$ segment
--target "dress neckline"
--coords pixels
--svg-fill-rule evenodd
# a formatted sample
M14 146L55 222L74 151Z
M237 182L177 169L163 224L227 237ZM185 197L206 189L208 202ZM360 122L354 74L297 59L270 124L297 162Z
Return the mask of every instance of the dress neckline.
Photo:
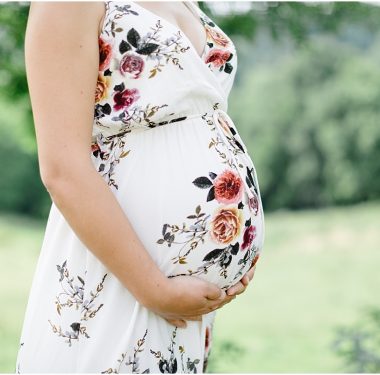
M207 51L208 41L208 32L205 26L204 21L201 16L200 10L194 8L198 8L190 1L182 1L187 8L190 9L197 19L202 25L205 33L205 40L203 45L203 49L201 55L199 55L197 50L194 45L190 39L182 29L177 25L154 12L142 6L139 3L132 1L129 2L133 4L147 13L152 15L160 19L165 23L180 32L184 37L187 41L197 57L203 61Z

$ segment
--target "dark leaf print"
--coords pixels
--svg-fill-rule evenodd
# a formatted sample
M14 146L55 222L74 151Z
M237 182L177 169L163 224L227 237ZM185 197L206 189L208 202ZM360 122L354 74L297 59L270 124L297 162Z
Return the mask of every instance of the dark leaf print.
M215 190L214 185L209 191L209 193L208 193L206 201L208 202L214 200L215 198Z
M254 185L254 182L252 174L250 169L247 165L246 169L247 173L247 181L249 185L250 186Z
M217 176L217 174L213 172L209 172L209 175L212 180L214 180Z
M159 46L158 44L152 43L146 43L140 48L136 50L136 54L137 53L144 55L148 55L155 51L156 51Z
M103 73L104 76L111 76L112 75L112 71L111 73L110 69L106 69Z
M204 188L202 189L208 188L213 185L211 181L206 177L203 176L201 177L196 178L193 182L194 185L200 188Z
M70 326L73 330L75 332L79 332L80 328L80 323L76 322L72 323Z
M85 284L84 280L78 275L77 277L78 279L82 284L83 286Z
M109 115L111 112L111 107L108 102L107 104L106 102L106 104L102 106L102 112L105 114Z
M129 43L128 43L124 40L123 39L119 45L119 52L122 54L128 51L132 48Z
M137 48L141 37L140 36L136 29L132 28L128 31L127 36L127 40L133 47Z
M244 208L244 204L241 202L239 202L238 207L239 209L243 209Z
M203 261L209 261L218 258L222 252L223 253L225 251L224 247L223 249L215 249L208 253L203 259Z
M251 224L251 216L247 221L246 219L245 226L245 227L249 227Z
M246 152L245 151L243 147L238 140L235 139L235 143L239 148L242 152Z
M117 85L114 86L114 91L123 92L125 89L125 85L123 81L121 84Z
M235 244L231 246L231 254L236 255L238 253L239 247L239 242L236 242Z
M233 67L228 61L226 64L225 62L224 72L228 73L229 75L232 72L233 68Z

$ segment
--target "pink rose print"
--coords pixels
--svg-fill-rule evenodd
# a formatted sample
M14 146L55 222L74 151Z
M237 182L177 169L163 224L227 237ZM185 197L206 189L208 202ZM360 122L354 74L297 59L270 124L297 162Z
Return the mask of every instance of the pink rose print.
M125 73L129 73L131 74L131 78L135 79L139 78L142 71L143 71L144 67L145 64L143 59L139 56L131 53L126 53L123 57L120 62L119 70L122 75L125 75Z
M256 194L254 197L250 198L249 199L249 206L254 214L255 215L257 215L258 211L259 204Z
M114 108L115 110L119 110L124 108L128 108L130 106L140 98L139 92L138 89L134 88L135 89L126 89L122 91L116 91L114 95L114 103L115 101Z

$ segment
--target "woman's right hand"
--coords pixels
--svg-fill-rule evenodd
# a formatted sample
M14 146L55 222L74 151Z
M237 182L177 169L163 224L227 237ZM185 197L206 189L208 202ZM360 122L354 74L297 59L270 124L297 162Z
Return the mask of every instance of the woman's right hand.
M168 321L170 324L181 327L186 327L186 320L202 320L202 315L220 308L234 299L236 295L230 296L222 289L215 284L194 276L176 276L178 277L168 278L167 283L162 293L150 308L153 311Z

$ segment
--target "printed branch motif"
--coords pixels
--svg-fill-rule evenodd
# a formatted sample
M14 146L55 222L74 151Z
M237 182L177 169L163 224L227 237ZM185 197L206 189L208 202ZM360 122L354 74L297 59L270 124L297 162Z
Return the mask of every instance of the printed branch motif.
M81 323L95 317L99 310L103 307L104 303L102 303L95 307L95 300L103 289L105 279L107 274L104 275L101 281L97 286L95 292L90 291L90 299L84 300L84 295L85 281L81 276L77 275L78 283L74 283L75 278L70 276L67 266L67 260L65 260L62 265L57 265L57 269L60 275L59 281L63 291L56 296L55 304L57 312L61 317L63 308L70 308L75 307L75 311L81 309L80 322L76 321L70 324L71 330L63 330L61 326L54 324L49 318L48 321L52 328L53 332L58 334L58 336L66 338L66 342L71 346L72 344L72 340L79 340L81 335L89 339L86 326Z
M159 359L158 364L159 369L161 373L177 373L178 365L176 357L174 351L174 347L176 343L175 339L178 327L175 327L172 334L170 345L168 348L169 352L169 357L165 357L161 351L155 351L150 348L150 352L158 359ZM182 372L187 373L197 373L197 369L196 365L201 362L199 358L192 360L188 357L186 364L186 370L185 365L183 359L183 355L185 354L185 350L183 345L179 345L178 349L181 354L181 362Z
M124 363L126 366L132 366L131 372L134 373L140 373L139 366L139 357L138 353L143 352L144 350L143 346L145 343L146 337L148 332L147 328L142 338L138 340L136 344L138 346L134 348L134 352L133 357L129 356L127 361L125 362ZM121 354L121 358L116 361L120 363L119 364L117 368L108 368L107 370L100 372L103 374L119 374L121 366L126 357L128 352L125 352ZM142 372L143 373L150 373L149 367Z
M117 135L106 137L100 132L96 137L91 146L93 156L97 158L99 157L100 161L97 170L100 174L106 181L109 186L112 186L116 189L118 189L118 185L113 177L115 173L115 168L117 164L119 164L121 159L129 155L130 150L125 150L126 141L123 135Z
M194 223L188 226L184 222L181 229L178 225L164 224L162 230L163 238L157 240L158 245L166 243L169 248L174 244L182 245L176 257L172 258L174 264L178 263L181 264L187 264L186 260L189 253L197 247L200 242L204 243L205 239L204 238L208 231L207 226L207 221L211 215L206 215L206 213L200 211L202 206L198 205L195 210L195 214L191 214L186 218L195 220ZM175 241L176 235L179 236L184 234L187 239L181 242L179 241ZM190 246L189 247L186 252L186 246Z

